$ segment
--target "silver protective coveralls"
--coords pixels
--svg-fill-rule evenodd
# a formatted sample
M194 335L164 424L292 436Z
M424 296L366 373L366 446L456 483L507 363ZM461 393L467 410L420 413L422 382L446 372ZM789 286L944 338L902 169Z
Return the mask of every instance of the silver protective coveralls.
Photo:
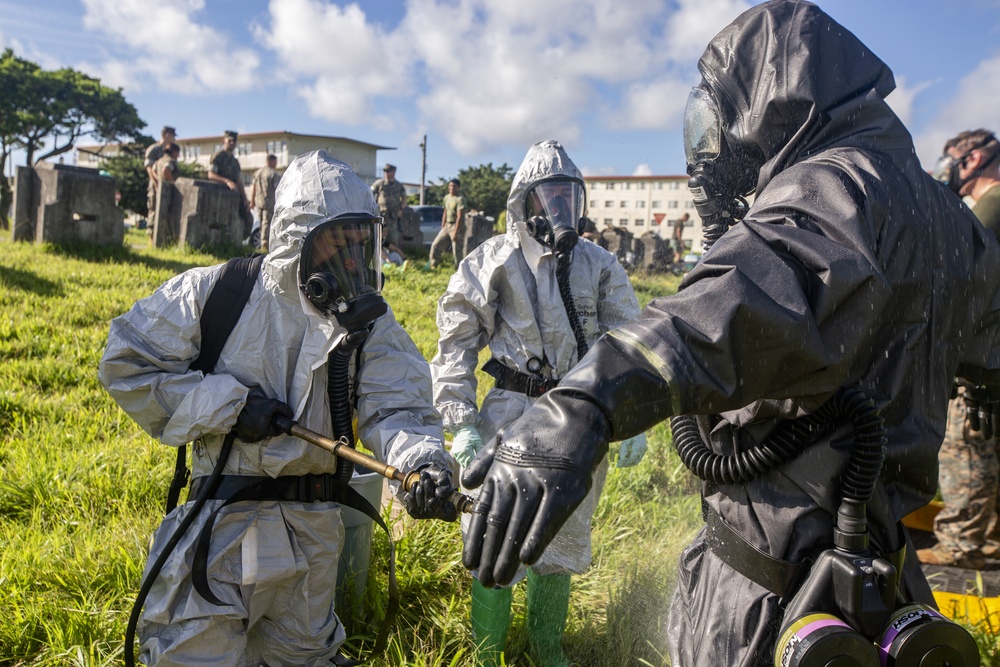
M934 497L937 463L953 376L985 378L1000 369L997 279L1000 263L997 243L953 194L923 171L908 132L883 99L895 88L891 70L853 35L809 2L775 1L749 9L710 43L698 66L720 109L725 140L761 157L755 200L744 220L722 236L683 281L677 294L652 301L638 321L610 334L607 341L649 380L641 395L614 396L630 389L612 376L600 391L592 391L597 360L609 350L595 348L560 386L590 393L612 421L614 437L626 437L671 414L698 414L702 435L717 454L740 453L765 440L781 421L813 412L843 386L861 389L875 400L887 427L886 459L867 513L873 546L888 554L901 547L896 522ZM777 558L800 563L831 543L843 474L852 449L851 425L842 423L790 462L743 484L703 484L704 503L754 547ZM707 546L703 529L683 554L668 623L671 663L678 667L769 665L783 613L777 596L735 571ZM934 604L927 583L909 549L902 583L911 598Z
M435 403L449 432L466 425L476 426L485 444L493 440L503 427L519 418L535 400L520 392L491 388L478 409L476 371L479 351L488 346L493 357L511 369L530 375L528 360L543 360L545 377L562 378L578 361L576 339L557 286L555 253L529 236L524 228L527 193L539 181L561 176L583 180L580 172L557 141L545 141L532 145L515 175L507 204L507 232L484 242L461 263L438 304L437 322L440 336L437 354L431 363ZM575 305L588 345L607 331L638 318L639 306L627 275L614 256L590 241L581 238L572 251L570 282ZM596 471L591 491L532 568L537 574L583 573L591 562L591 522L607 470L607 458Z
M193 477L208 475L215 466L224 437L234 425L252 386L290 405L299 424L323 434L333 433L327 395L327 356L347 332L306 300L298 286L299 255L306 233L323 221L346 212L379 215L370 190L348 166L319 151L300 156L288 168L278 186L270 249L241 317L221 353L214 373L207 375L187 370L200 351L200 314L222 266L191 269L170 280L112 323L107 348L100 364L99 379L122 408L151 436L172 447L193 441ZM239 501L221 510L214 529L208 563L210 589L229 606L214 606L192 589L191 566L194 544L205 520L223 501L210 499L166 563L150 593L138 628L143 661L158 665L329 665L346 634L334 611L338 558L345 535L337 503ZM455 463L443 449L440 418L432 406L429 366L390 311L376 321L351 373L357 393L357 431L360 441L381 459L405 471L429 462L446 468ZM297 475L335 472L337 460L324 450L293 437L283 435L253 443L236 442L223 472L228 475ZM147 565L153 562L192 504L188 503L168 514L156 533Z

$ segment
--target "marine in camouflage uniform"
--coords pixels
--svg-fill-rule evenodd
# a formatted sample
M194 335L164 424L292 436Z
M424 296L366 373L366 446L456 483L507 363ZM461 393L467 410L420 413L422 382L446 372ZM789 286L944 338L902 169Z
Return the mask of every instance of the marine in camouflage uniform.
M384 223L385 239L389 244L399 245L402 240L404 211L407 204L407 196L404 185L395 179L396 166L387 163L384 168L385 176L374 183L371 188L377 202Z
M959 387L957 397L950 401L946 433L939 455L939 486L944 506L935 519L933 532L939 543L932 548L917 550L918 558L925 563L978 569L1000 565L1000 532L998 528L998 504L1000 500L1000 463L996 433L1000 426L995 418L989 424L983 423L992 417L996 406L987 404L987 398L966 387ZM983 225L1000 240L1000 170L997 161L1000 145L991 131L983 129L961 133L946 144L944 152L959 163L959 170L948 178L957 182L947 184L960 196L968 196L976 201L972 211Z
M240 164L233 152L238 138L238 133L227 130L224 134L224 149L216 152L212 155L209 166L209 180L222 181L230 181L236 185L232 189L240 195L241 201L238 214L243 224L243 237L249 236L252 230L253 221L242 180L242 172Z
M269 233L271 221L274 213L276 189L282 175L275 168L277 161L275 155L268 155L266 165L256 171L253 177L251 192L252 204L257 211L260 222L260 235L259 250L264 253L268 252Z
M164 126L161 130L161 140L151 145L146 149L144 159L144 168L147 173L148 180L147 191L147 219L151 221L155 220L156 199L158 186L155 165L164 155L163 146L174 142L176 137L176 129L170 126Z

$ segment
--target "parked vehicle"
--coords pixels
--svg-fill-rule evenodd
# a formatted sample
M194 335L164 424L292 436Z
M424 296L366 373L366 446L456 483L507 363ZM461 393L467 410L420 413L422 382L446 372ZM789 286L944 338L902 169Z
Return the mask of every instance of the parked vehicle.
M418 205L411 208L417 212L420 217L420 227L423 238L423 242L425 246L429 247L441 229L441 223L444 211L443 206L431 205Z

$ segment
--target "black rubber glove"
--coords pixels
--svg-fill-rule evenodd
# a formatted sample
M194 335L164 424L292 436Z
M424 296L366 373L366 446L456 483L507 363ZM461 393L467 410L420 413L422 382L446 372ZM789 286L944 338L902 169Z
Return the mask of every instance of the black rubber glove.
M599 406L577 393L557 388L545 394L522 417L501 432L497 439L474 459L463 475L462 481L469 489L482 486L465 541L463 563L469 570L478 570L479 581L486 587L508 584L514 578L520 561L528 565L536 562L561 526L586 496L591 486L593 470L607 453L612 428Z
M459 512L449 499L456 490L449 470L431 465L419 469L420 479L403 497L404 505L409 515L415 519L438 519L451 522L456 520Z
M273 422L274 417L281 416L292 419L295 413L288 405L278 400L266 397L260 390L255 389L251 391L232 431L242 442L255 442L284 433Z

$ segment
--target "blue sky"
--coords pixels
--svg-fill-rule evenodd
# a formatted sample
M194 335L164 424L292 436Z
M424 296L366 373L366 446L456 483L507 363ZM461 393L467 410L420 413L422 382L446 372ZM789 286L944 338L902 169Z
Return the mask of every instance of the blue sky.
M0 45L49 68L71 66L100 77L105 84L122 88L156 137L162 124L176 125L180 137L215 135L226 129L249 131L283 130L349 137L397 149L379 152L379 160L397 163L401 181L419 182L422 135L428 135L427 181L452 177L461 168L488 162L517 166L532 141L558 138L587 174L680 174L685 170L680 136L681 116L689 88L697 81L696 61L710 38L753 2L734 0L372 0L357 3L299 0L0 0ZM1000 130L1000 0L826 0L818 3L892 67L898 86L889 101L912 132L922 163L929 168L945 140L960 130L983 126Z

